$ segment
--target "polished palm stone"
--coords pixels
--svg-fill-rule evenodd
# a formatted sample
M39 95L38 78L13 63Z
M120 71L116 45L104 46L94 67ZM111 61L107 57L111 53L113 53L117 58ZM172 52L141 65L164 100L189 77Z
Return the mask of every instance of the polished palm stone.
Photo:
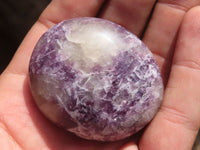
M81 137L86 139L104 141L113 141L125 138L135 133L141 129L151 121L158 109L161 103L163 95L163 85L160 72L153 55L141 40L121 26L106 20L94 18L85 17L83 18L76 18L64 21L56 25L43 34L35 47L30 61L29 70L31 91L37 105L43 114L54 123L68 131L72 132Z

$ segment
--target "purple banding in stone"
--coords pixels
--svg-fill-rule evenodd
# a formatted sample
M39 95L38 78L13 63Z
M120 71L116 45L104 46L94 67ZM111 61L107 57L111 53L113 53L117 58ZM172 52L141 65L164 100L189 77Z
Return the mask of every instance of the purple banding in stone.
M122 27L109 21L101 19L88 18L76 18L64 21L56 25L50 29L41 37L36 46L31 57L29 69L31 91L37 105L46 117L59 126L83 138L92 140L109 141L119 140L127 137L137 132L151 121L158 109L161 103L163 95L163 85L160 71L152 54L148 49L137 37Z

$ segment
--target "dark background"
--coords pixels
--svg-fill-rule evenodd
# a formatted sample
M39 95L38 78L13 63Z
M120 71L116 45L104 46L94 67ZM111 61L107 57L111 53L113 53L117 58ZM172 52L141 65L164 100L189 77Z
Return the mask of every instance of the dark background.
M5 68L8 64L15 52L21 42L28 31L44 9L48 4L51 0L0 0L0 74ZM195 143L193 150L200 150L200 135L199 135Z
M51 0L0 0L0 73L3 71L11 59L19 45L28 31L44 9L50 1Z

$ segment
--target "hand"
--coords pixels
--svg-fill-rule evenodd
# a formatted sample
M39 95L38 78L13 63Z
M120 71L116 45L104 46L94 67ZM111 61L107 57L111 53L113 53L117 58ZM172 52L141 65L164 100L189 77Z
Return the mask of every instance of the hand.
M125 150L187 150L191 149L200 125L200 58L200 18L200 7L193 7L200 4L200 0L187 0L183 1L177 0L118 0L112 0L105 4L104 9L98 12L104 0L53 0L29 32L17 51L10 64L0 77L0 146L2 150L18 149L33 150L39 149L64 150L99 150L114 150L118 149ZM37 108L31 95L28 82L28 67L30 56L35 45L40 36L49 28L60 21L74 17L87 16L97 16L119 23L143 39L144 43L151 49L159 65L165 85L166 85L165 91L164 100L159 112L137 140L133 139L134 136L121 141L104 143L84 140L77 137L56 127L45 118ZM153 9L154 8L151 19L148 19Z

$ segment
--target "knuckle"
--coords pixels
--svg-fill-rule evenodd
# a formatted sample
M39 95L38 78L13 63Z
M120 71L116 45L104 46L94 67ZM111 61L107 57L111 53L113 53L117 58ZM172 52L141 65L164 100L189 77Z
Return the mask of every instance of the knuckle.
M199 127L199 124L197 120L194 120L190 117L183 111L181 111L177 109L174 107L163 105L160 110L164 115L163 116L165 120L169 122L178 126L181 126L192 131L198 131Z

